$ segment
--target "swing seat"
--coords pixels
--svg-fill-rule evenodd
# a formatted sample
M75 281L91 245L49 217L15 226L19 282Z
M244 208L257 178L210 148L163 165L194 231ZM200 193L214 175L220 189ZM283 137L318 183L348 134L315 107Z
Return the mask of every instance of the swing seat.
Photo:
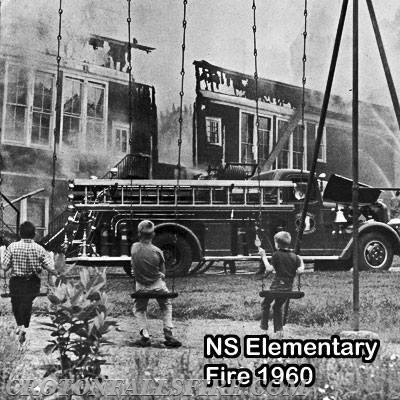
M274 289L276 290L264 290L259 292L259 296L263 298L268 298L275 299L273 298L290 299L299 299L304 297L305 293L302 291L298 291L280 290Z
M174 292L151 291L150 291L138 291L140 292L135 292L130 295L132 299L153 299L151 298L157 299L174 298L178 297L178 293Z

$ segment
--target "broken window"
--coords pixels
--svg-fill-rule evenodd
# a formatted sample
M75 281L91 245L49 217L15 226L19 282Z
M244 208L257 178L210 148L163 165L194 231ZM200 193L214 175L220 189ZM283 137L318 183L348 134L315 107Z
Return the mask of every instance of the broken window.
M222 144L221 131L222 133L221 124L221 119L219 118L206 117L206 128L207 142L211 144L220 145Z
M246 163L255 163L255 156L254 135L254 115L249 114L245 113L241 113L241 162Z
M104 99L105 89L103 85L100 85L90 82L87 87L87 121L86 142L87 149L96 149L94 150L104 149L104 142L105 138L104 133Z
M28 99L28 75L26 70L15 65L9 64L8 66L7 79L6 113L4 138L8 141L20 143L25 143L26 141L25 134L27 121Z
M39 72L35 76L34 86L33 103L32 124L31 139L31 143L46 146L50 145L50 135L52 115L53 93L53 75Z
M66 78L64 82L63 93L63 118L62 139L62 143L70 147L78 148L79 144L79 139L81 128L81 117L82 113L81 106L82 92L83 82L79 80L70 78Z
M113 126L113 143L114 151L117 153L127 154L130 152L129 149L128 142L129 144L129 127L124 125Z

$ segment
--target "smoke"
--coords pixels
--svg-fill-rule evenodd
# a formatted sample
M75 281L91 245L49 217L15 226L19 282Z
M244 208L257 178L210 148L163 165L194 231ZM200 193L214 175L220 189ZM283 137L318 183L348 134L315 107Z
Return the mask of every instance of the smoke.
M59 25L58 1L37 0L33 1L27 0L14 0L6 3L2 8L2 19L1 23L2 33L2 45L12 49L18 56L30 60L38 51L54 56L57 52L57 40ZM99 3L94 0L70 0L63 4L61 38L61 57L82 61L87 57L88 45L88 40L91 34L104 34L104 32L111 32L115 26L118 14L107 14L104 9L98 7Z
M171 110L159 114L158 150L159 156L159 161L177 165L178 155L179 121L179 106L177 109L173 106ZM182 141L181 158L182 166L189 167L193 165L192 154L192 130L193 112L191 107L184 107L183 112Z

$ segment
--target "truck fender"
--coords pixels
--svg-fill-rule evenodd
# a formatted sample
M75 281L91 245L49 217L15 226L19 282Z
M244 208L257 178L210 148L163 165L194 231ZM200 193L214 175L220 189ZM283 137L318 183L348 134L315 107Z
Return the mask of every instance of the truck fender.
M176 232L181 233L188 238L193 251L195 252L193 254L195 259L200 259L202 255L202 249L201 244L198 238L192 230L183 225L176 223L170 222L172 223L166 222L167 223L162 223L155 226L155 232L168 231Z
M395 254L400 254L400 238L398 232L390 226L384 223L375 221L371 222L365 223L359 227L359 235L371 232L379 232L387 236L391 241L393 245L393 249ZM351 238L346 246L343 250L340 256L340 259L349 259L352 255L353 242L353 238Z

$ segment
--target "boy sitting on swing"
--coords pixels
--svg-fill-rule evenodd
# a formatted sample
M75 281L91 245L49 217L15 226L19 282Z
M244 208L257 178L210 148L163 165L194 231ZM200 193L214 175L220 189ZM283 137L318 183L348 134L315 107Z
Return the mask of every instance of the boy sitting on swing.
M163 253L160 249L151 243L155 235L153 222L146 220L142 220L138 226L138 230L139 242L134 243L131 248L131 264L133 268L133 273L135 281L136 292L142 291L169 292L165 282L166 268ZM143 347L151 346L151 341L147 324L147 314L148 298L139 298L135 300L135 308L134 312L138 323L141 337L133 344ZM162 313L165 340L164 344L168 347L180 347L182 343L172 336L173 323L172 322L172 304L170 298L156 298Z
M274 235L274 241L276 250L271 257L271 262L269 262L264 249L260 248L259 252L266 268L265 273L269 273L275 270L276 273L270 288L272 290L278 290L291 291L296 273L300 273L304 272L304 265L303 260L290 249L291 237L290 233L284 231L280 231ZM273 310L274 332L281 332L283 329L283 307L288 299L280 297L273 298L265 297L262 303L262 310L261 329L268 330L268 323L270 311L270 307L273 301Z

